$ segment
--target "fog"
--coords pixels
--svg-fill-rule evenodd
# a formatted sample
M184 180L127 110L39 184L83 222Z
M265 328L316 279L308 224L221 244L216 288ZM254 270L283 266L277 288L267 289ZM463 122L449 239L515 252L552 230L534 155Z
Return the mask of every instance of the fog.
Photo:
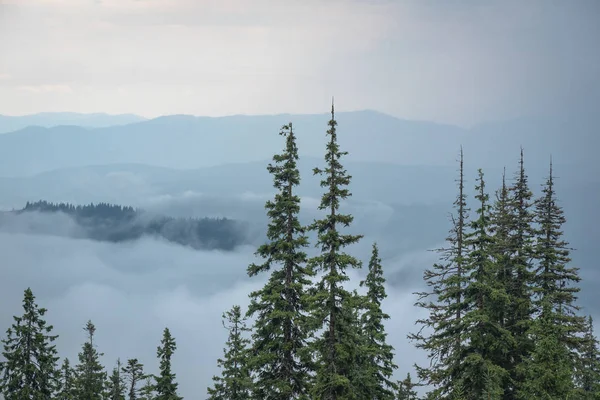
M27 233L0 233L0 252L3 260L10 260L10 264L3 267L3 278L0 282L2 305L0 309L0 328L9 327L12 315L20 315L23 290L31 286L40 306L48 308L47 320L60 336L57 345L60 355L75 361L85 337L82 327L89 318L97 326L96 341L99 351L103 353L102 362L110 370L119 356L122 360L138 357L148 372L157 372L156 350L164 327L168 327L177 340L178 349L173 361L183 397L202 398L213 374L217 373L216 361L221 355L227 333L221 324L221 314L235 304L248 305L248 293L261 287L268 275L250 278L246 274L247 265L257 259L252 255L256 248L247 246L232 252L198 251L148 238L125 244L115 244ZM386 325L390 342L396 349L399 378L412 370L412 363L424 357L405 339L420 311L412 306L415 299L411 293L420 286L420 271L432 262L435 256L424 249L397 255L384 246L384 266L387 276L404 275L399 287L387 286L388 297L383 306L392 318ZM349 250L367 263L372 241L379 239L372 235L364 238L361 244ZM364 271L350 271L353 288L364 276ZM65 218L55 218L54 223L69 229L72 223ZM385 217L385 210L378 216Z

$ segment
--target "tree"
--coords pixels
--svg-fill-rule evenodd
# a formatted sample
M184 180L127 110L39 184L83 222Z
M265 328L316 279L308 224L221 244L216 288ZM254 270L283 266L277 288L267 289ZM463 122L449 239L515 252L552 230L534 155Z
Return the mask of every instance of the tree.
M171 359L176 348L175 340L172 336L168 328L165 328L163 332L163 337L161 343L157 350L157 355L160 361L160 374L156 379L156 384L153 386L157 394L156 400L180 400L184 399L177 394L178 386L175 373L172 372L171 363Z
M261 265L253 264L248 267L248 274L252 276L272 270L270 278L263 288L251 294L252 300L248 310L248 316L256 315L255 330L253 337L253 356L251 360L251 366L256 375L255 387L256 395L262 398L286 400L307 397L310 379L310 355L307 350L307 339L310 334L306 289L310 284L311 271L306 267L307 255L302 249L309 244L304 228L299 221L300 197L293 192L300 182L300 175L296 164L298 156L295 136L290 123L282 127L280 134L286 138L284 153L275 155L273 159L275 164L269 164L268 171L273 175L274 185L278 192L273 200L266 203L267 214L270 219L267 232L269 242L260 246L256 254L266 260Z
M406 377L403 381L398 382L398 390L396 398L398 400L418 400L418 394L414 389L417 385L413 383L409 372Z
M465 269L467 250L465 246L465 237L468 224L468 214L467 199L464 189L464 165L463 152L461 147L459 168L458 193L453 205L456 214L451 214L450 218L452 223L451 229L446 239L448 247L435 250L440 254L440 262L424 272L424 279L430 290L418 293L418 300L416 306L423 308L428 311L428 317L416 321L422 327L418 332L409 335L409 339L416 341L416 347L426 350L430 361L428 368L416 366L419 378L426 384L433 386L432 397L452 396L457 391L458 377L461 363L462 345L461 333L463 329L463 323L462 319L466 304L464 298L464 292L468 279ZM425 329L432 330L428 336L424 334Z
M27 288L24 293L23 306L24 313L21 317L13 316L14 322L8 330L6 339L1 340L5 348L2 354L5 360L0 363L0 370L2 374L0 380L0 390L5 400L36 399L50 400L54 396L59 386L59 372L57 368L58 357L54 342L58 336L51 334L53 327L47 324L43 318L47 310L39 307L35 302L35 298L30 288Z
M246 327L245 319L242 316L240 305L235 305L231 310L223 314L223 325L229 332L223 359L218 359L217 364L222 371L220 376L213 376L214 388L208 388L209 400L247 400L251 398L253 383L248 366L249 352L248 348L250 341L242 335L250 330Z
M140 395L140 389L138 385L142 380L146 378L143 371L143 365L135 357L134 359L128 359L126 366L122 368L122 373L124 374L126 382L128 383L128 400L137 400Z
M83 344L82 351L78 354L79 364L75 367L76 375L76 390L78 398L93 400L103 400L106 377L106 373L98 358L104 354L98 353L94 345L93 341L96 328L92 322L88 321L83 329L88 334L88 341Z
M316 356L316 377L310 398L328 400L345 399L354 398L353 384L349 378L354 372L355 365L352 358L357 346L352 340L358 327L351 325L351 313L344 311L343 307L352 307L354 296L343 287L343 283L349 279L346 273L347 267L360 268L361 264L359 260L343 252L343 248L359 241L363 235L341 234L340 227L349 227L353 220L353 215L339 213L341 201L347 199L351 194L348 188L351 178L344 169L339 160L348 152L341 152L337 142L336 123L333 104L327 133L329 140L325 157L326 166L324 170L315 167L314 174L325 175L320 185L327 190L322 196L319 210L327 210L327 214L322 219L314 221L308 229L317 233L317 245L321 253L309 260L309 266L316 272L325 272L317 283L312 294L312 313L316 321L316 328L326 327L323 334L312 343Z
M361 318L362 334L365 339L365 351L366 361L363 372L367 375L367 380L364 385L369 399L377 400L394 399L394 391L397 390L397 384L390 380L393 372L397 367L393 361L393 347L386 343L387 336L383 322L391 317L381 310L381 303L387 296L384 285L385 281L377 244L375 242L372 247L372 254L369 264L369 271L365 280L361 282L361 286L368 288L365 300L365 311Z
M521 149L519 165L514 184L508 189L509 195L508 207L509 211L507 250L510 255L508 277L506 288L509 296L509 306L506 313L506 327L514 337L514 347L507 353L508 369L511 373L512 384L508 389L506 395L507 400L516 398L516 393L524 382L524 372L521 364L531 353L534 344L528 334L532 323L532 279L533 269L535 229L533 225L534 217L532 210L532 193L528 185L528 178L525 172L523 150Z
M499 321L499 317L508 298L503 282L498 282L496 266L492 259L493 239L490 233L490 221L491 207L489 203L489 196L486 192L483 172L479 168L476 188L477 194L475 198L479 204L476 214L478 218L470 222L471 230L465 236L465 245L469 250L464 268L469 278L464 294L465 306L463 317L463 328L461 333L465 341L462 347L461 356L462 360L460 374L454 378L461 383L464 398L473 400L482 398L501 399L508 380L508 371L502 367L503 357L513 344L512 337Z
M577 314L580 309L575 303L577 299L576 294L581 290L577 285L581 280L577 268L568 266L570 260L570 249L567 242L563 240L562 226L566 221L562 208L559 206L554 187L554 178L552 168L552 163L550 163L549 175L542 189L542 195L535 203L535 220L538 225L536 236L535 257L538 263L534 278L534 288L536 311L550 323L560 327L557 346L564 346L568 351L570 356L562 361L572 367L581 343L581 335L585 330L585 318Z
M111 376L110 376L106 386L107 388L107 400L125 400L125 381L123 376L121 373L122 369L122 365L119 358L117 360L117 364L113 370Z
M62 365L60 369L60 388L56 396L56 400L76 400L76 379L75 372L71 366L68 358L65 358Z
M152 375L145 375L145 384L141 387L140 392L140 400L157 400L158 398L156 395L156 387L155 382L157 378ZM176 399L183 399L180 397L170 397Z
M579 395L577 398L583 400L596 400L600 399L600 349L598 340L594 335L593 321L591 315L587 320L580 356L577 365L577 380L578 386L577 391Z
M522 385L517 394L519 398L524 400L533 399L568 399L574 392L573 375L573 368L569 358L569 350L561 341L563 334L563 327L557 324L551 310L552 306L550 298L546 297L541 304L541 314L534 322L531 332L533 336L535 345L532 354L523 362L524 380Z

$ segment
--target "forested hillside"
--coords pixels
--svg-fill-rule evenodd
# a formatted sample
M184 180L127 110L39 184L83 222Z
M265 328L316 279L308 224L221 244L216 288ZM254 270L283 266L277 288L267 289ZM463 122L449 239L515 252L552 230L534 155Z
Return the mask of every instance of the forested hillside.
M351 177L343 166L345 153L338 144L337 124L332 106L324 163L313 171L321 177L320 217L307 226L300 224L298 149L292 123L282 126L283 149L268 166L277 194L265 204L268 217L267 241L256 249L261 261L247 266L248 276L268 278L263 287L251 293L247 311L237 304L223 314L223 324L230 333L221 359L215 360L221 371L207 392L187 394L189 399L234 400L250 399L381 400L449 399L458 400L600 399L600 351L589 312L578 307L579 271L570 264L571 245L564 240L561 228L567 219L561 210L551 163L540 196L534 197L526 170L526 153L522 150L513 176L507 173L498 192L489 193L484 171L479 169L474 199L466 195L462 150L460 159L456 197L448 199L448 208L453 209L446 246L439 250L440 258L423 276L429 290L415 294L415 306L423 309L425 317L417 322L415 332L408 339L427 354L429 363L417 366L417 377L396 368L395 361L404 354L395 354L386 334L386 267L374 242L370 260L359 260L351 254L352 246L362 240L364 236L348 233L354 217L346 212L344 201L351 196ZM6 331L0 377L0 389L6 400L28 399L169 400L181 399L171 361L176 355L175 339L166 327L157 350L156 367L144 366L135 357L106 367L99 363L100 350L93 345L97 327L89 320L84 328L86 336L76 363L61 358L53 343L57 334L44 319L45 309L38 307L31 289L24 290L23 312ZM94 218L133 218L133 209L102 205L93 212ZM79 219L90 218L89 209L40 203L24 209L65 208ZM361 268L368 270L359 290L350 290L348 271ZM315 256L307 255L308 245L319 249ZM219 321L206 321L217 328ZM309 232L317 239L310 244Z
M212 249L233 250L236 246L245 243L246 236L245 225L241 222L225 218L175 218L149 214L131 207L102 203L81 206L64 203L50 203L45 200L26 204L24 208L9 213L8 217L22 215L35 212L45 214L62 213L72 217L79 229L67 232L62 232L46 227L38 233L53 234L65 234L77 237L79 236L100 241L121 242L134 240L146 236L159 237L171 242L199 249ZM14 223L8 219L6 214L0 216L0 230L14 227ZM27 226L36 233L36 225L32 223Z

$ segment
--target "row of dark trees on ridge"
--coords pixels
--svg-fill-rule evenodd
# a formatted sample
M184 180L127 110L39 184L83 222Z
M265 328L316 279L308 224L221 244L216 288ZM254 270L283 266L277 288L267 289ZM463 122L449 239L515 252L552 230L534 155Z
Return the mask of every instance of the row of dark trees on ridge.
M266 205L269 220L267 242L256 250L264 262L248 266L249 276L271 273L265 287L250 294L251 301L246 314L237 305L223 315L229 334L223 357L217 361L221 371L207 393L211 400L276 399L354 400L417 399L416 385L427 386L426 399L480 400L555 399L600 399L600 354L590 318L582 316L575 300L580 279L577 269L569 266L569 246L562 238L563 213L556 200L552 167L540 198L534 200L524 168L522 151L519 169L511 186L504 182L491 203L481 169L476 183L476 209L473 219L467 205L461 152L459 188L446 248L441 249L440 261L423 275L429 289L419 295L416 305L428 311L428 317L418 321L421 329L408 337L429 356L428 366L417 366L419 384L413 383L409 374L404 381L394 380L394 349L387 343L384 323L389 317L380 307L386 295L381 260L375 243L365 279L361 284L367 294L347 289L348 268L361 268L361 262L343 250L363 237L343 233L353 223L353 216L340 212L341 203L350 196L350 178L340 161L346 153L339 150L333 107L324 167L313 172L323 175L322 218L305 227L299 222L300 199L295 190L300 182L296 141L291 123L282 127L285 148L268 167L278 193ZM0 388L6 400L37 399L110 399L178 400L177 386L170 362L176 344L166 328L159 351L160 376L146 376L137 360L128 360L125 366L118 366L107 380L93 344L94 328L90 321L86 327L89 337L73 370L65 359L62 368L57 368L58 357L51 342L56 338L42 318L45 310L35 307L30 289L25 292L24 315L16 318L5 339ZM309 245L308 232L316 232L318 255L309 258L304 249ZM256 321L251 329L245 323L250 316Z

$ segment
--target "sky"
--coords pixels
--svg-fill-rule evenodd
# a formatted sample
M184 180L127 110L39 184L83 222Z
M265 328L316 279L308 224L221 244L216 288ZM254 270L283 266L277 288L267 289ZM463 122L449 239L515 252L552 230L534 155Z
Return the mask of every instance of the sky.
M0 0L0 114L15 115L52 111L133 113L148 117L177 113L214 116L237 114L325 113L333 95L340 110L372 109L403 118L442 122L468 126L479 122L583 109L600 100L600 49L596 42L600 34L600 3L593 0L550 2L541 0L484 2L463 0L450 2L363 0L284 0Z

